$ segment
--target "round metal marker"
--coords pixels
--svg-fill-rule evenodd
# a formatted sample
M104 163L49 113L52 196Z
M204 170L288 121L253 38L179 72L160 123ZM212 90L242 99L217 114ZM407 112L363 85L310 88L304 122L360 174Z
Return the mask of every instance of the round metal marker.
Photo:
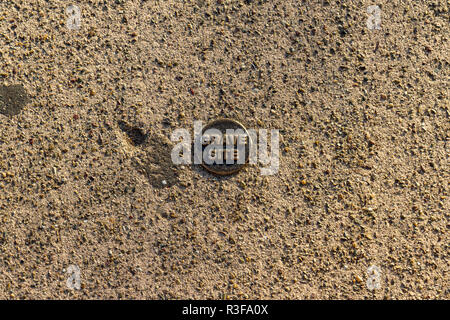
M202 166L208 171L220 175L229 175L237 172L244 168L247 164L249 159L251 139L247 130L240 122L230 119L218 119L206 125L202 130L201 145L202 143Z

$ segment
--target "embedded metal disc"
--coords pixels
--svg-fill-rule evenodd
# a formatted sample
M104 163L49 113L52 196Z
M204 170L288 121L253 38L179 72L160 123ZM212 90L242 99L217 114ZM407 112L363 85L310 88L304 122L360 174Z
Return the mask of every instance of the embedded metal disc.
M249 159L251 139L247 130L240 122L230 119L218 119L206 125L202 130L201 145L202 143L202 165L206 170L215 174L224 175L229 175L238 172L247 165Z

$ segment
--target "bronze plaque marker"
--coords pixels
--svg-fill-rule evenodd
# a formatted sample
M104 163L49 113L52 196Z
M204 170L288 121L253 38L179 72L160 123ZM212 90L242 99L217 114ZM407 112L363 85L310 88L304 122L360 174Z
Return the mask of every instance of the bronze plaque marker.
M202 146L202 166L208 171L220 175L229 175L238 172L247 165L249 159L251 139L247 130L242 124L235 120L229 119L218 119L206 125L202 130L201 144Z

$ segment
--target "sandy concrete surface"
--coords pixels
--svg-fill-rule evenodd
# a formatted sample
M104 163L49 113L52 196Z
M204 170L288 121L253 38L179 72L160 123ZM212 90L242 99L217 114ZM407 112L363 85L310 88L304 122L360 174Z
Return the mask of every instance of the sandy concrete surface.
M66 25L68 1L47 0L0 1L0 299L442 299L449 299L449 58L449 2L442 0L416 1L185 0L145 0L77 1L81 12L81 28L72 30ZM215 177L196 165L174 166L171 161L171 133L177 128L193 129L194 120L210 121L220 117L236 118L249 128L280 130L280 167L277 174L263 177L257 164L229 177ZM369 5L381 7L381 30L368 30ZM369 266L379 267L379 288L371 290L367 287ZM74 265L80 269L80 289L66 285L74 277Z

